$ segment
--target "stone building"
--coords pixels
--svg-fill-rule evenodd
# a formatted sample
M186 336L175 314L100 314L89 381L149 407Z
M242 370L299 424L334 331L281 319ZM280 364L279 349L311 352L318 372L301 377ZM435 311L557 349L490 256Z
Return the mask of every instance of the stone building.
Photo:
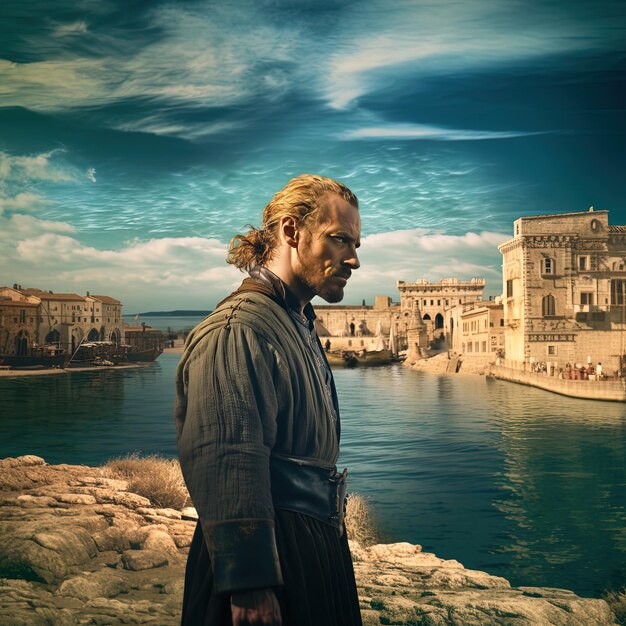
M73 293L58 293L32 288L23 289L18 284L12 287L0 287L0 306L3 312L0 316L0 351L7 354L24 354L30 347L53 344L68 351L74 352L82 340L107 340L119 343L123 341L122 324L122 302L108 296L92 295L81 296ZM16 309L25 312L7 317L5 311Z
M562 368L567 363L601 362L606 373L613 373L621 368L626 350L626 226L609 226L608 211L593 211L526 217L514 221L514 237L499 246L503 259L503 295L505 330L505 359L518 363L551 362Z
M14 354L20 356L27 354L29 348L37 337L38 317L38 304L27 299L21 300L14 300L0 294L0 354Z
M480 358L486 362L493 361L497 355L504 351L505 341L505 333L503 305L500 298L494 300L482 301L466 305L460 305L446 311L449 331L448 337L451 350L466 357Z
M461 281L456 278L444 278L437 282L430 282L424 279L411 283L399 280L397 285L400 293L401 308L403 312L418 309L425 324L430 340L445 337L445 329L446 309L482 300L485 286L485 280L481 278L473 278L469 281Z

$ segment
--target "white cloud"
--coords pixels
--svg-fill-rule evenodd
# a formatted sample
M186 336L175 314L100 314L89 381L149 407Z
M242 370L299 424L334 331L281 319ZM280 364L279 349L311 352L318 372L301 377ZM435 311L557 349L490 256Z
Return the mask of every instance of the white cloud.
M5 152L0 151L0 180L22 182L36 180L58 182L69 181L74 179L73 174L66 169L62 168L53 161L54 157L65 152L61 149L57 149L36 155L20 156L11 155ZM0 66L2 62L0 59Z
M511 237L505 234L487 231L477 233L471 232L461 235L449 235L422 229L412 229L375 234L364 237L359 252L361 268L354 272L346 290L346 301L359 303L363 297L370 303L375 295L388 295L397 300L397 280L411 282L423 277L432 282L447 277L466 279L481 277L487 279L487 291L498 294L501 289L501 256L496 246Z
M379 126L361 128L343 133L340 137L347 140L370 139L380 139L413 140L420 139L444 141L467 141L482 140L505 139L532 135L543 134L538 132L512 131L481 131L458 129L453 129L415 124L388 124Z
M2 212L25 211L36 211L48 204L48 200L44 197L39 195L27 192L22 192L13 197L0 197L0 215Z
M62 229L52 223L50 227L58 227L57 232L48 232L14 241L13 266L16 276L10 277L24 284L30 280L33 284L56 290L85 291L104 293L120 299L133 308L141 309L151 302L153 306L187 308L194 305L203 308L215 305L241 281L241 274L225 262L227 245L217 240L194 237L152 239L144 242L131 241L119 250L101 249L83 244L76 238L62 233ZM13 228L15 236L22 233Z

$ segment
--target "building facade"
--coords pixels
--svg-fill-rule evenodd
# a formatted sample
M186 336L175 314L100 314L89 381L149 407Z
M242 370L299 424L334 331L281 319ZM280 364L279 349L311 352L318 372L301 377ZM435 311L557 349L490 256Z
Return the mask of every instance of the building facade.
M485 280L481 278L473 278L469 281L461 281L456 278L444 278L437 282L430 282L424 279L411 283L403 281L397 282L402 312L418 310L425 325L430 339L444 338L446 333L445 329L446 309L464 305L482 300L485 286Z
M506 358L518 363L551 362L562 368L568 363L602 363L604 371L613 373L623 368L626 351L626 226L610 226L607 211L590 211L584 212L526 217L514 221L514 237L499 246L503 259L503 294Z
M0 287L0 353L9 355L26 353L30 348L46 345L53 345L73 353L82 341L104 340L119 343L123 341L122 311L122 302L108 296L92 295L81 296L73 293L57 293L33 288L23 289L18 284L11 287Z
M447 312L450 326L449 344L453 352L470 357L478 357L491 361L504 352L505 342L504 307L499 298L456 307Z

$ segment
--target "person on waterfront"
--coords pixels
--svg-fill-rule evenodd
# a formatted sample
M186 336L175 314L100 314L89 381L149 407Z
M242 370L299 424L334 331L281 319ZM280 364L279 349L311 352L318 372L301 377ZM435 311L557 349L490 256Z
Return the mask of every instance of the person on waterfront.
M199 518L187 561L182 616L182 626L263 624L289 626L361 626L361 618L351 557L343 524L346 470L340 474L335 466L339 453L340 419L334 380L313 324L315 316L310 300L316 295L329 302L339 302L351 273L359 267L360 221L357 198L345 185L331 179L306 174L292 179L265 207L262 227L235 237L230 244L228 261L251 276L190 334L177 370L175 420L182 471Z
M596 379L599 380L601 379L602 375L602 366L601 362L598 362L598 364L596 368Z
M331 343L330 339L326 339L324 346L326 352L329 352L331 348Z

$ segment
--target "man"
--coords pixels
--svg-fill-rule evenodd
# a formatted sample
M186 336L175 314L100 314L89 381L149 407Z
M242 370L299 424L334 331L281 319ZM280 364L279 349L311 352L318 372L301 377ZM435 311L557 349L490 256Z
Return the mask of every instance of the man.
M361 624L354 574L342 518L345 498L345 475L335 471L339 450L340 420L333 377L313 325L315 315L309 301L317 295L329 302L339 302L352 271L360 267L356 251L360 243L360 220L357 197L340 182L318 176L304 175L292 179L265 207L262 227L232 239L227 261L250 272L250 277L190 334L177 373L177 397L175 413L178 446L184 477L200 518L190 550L186 574L182 624L196 626L257 624L291 626L349 626Z

